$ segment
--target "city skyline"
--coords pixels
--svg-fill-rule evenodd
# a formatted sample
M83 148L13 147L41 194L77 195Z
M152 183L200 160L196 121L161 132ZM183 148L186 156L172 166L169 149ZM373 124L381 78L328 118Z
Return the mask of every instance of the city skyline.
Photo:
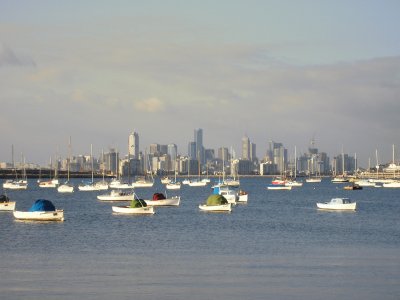
M360 165L366 167L370 158L374 163L376 149L379 154L379 161L389 163L392 159L392 145L400 145L399 117L400 107L400 47L398 36L400 3L396 1L356 1L322 2L302 0L298 1L220 1L214 2L182 1L116 1L112 3L94 1L40 2L31 1L5 2L0 7L0 138L0 161L10 161L12 144L17 158L22 152L27 160L43 164L57 153L67 155L68 139L71 135L73 153L87 153L91 143L98 154L103 149L115 148L124 153L128 150L127 137L133 130L139 133L141 145L147 146L153 143L178 145L179 152L184 153L193 137L193 128L202 128L204 148L232 147L240 157L242 136L247 135L257 147L257 156L262 158L270 140L283 143L291 156L296 145L299 153L307 151L310 141L315 140L318 148L333 157L343 150L350 155L357 154Z

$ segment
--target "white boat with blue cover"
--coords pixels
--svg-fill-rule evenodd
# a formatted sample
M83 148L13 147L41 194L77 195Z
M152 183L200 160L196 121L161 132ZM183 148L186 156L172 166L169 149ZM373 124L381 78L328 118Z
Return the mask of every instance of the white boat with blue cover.
M37 199L29 211L15 211L13 212L15 219L20 220L43 221L64 221L64 211L55 208L51 201L42 199Z

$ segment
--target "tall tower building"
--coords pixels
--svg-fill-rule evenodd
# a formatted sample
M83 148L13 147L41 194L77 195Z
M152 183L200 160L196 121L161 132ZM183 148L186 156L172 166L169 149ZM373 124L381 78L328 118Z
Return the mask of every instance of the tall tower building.
M242 139L242 159L246 160L250 160L250 156L251 152L250 151L250 141L246 134Z
M132 157L137 159L139 156L139 136L137 132L132 132L129 137L129 143L128 141L129 151L129 155Z
M194 158L199 159L201 163L204 163L204 156L203 137L203 130L199 128L194 130L194 139L196 150Z

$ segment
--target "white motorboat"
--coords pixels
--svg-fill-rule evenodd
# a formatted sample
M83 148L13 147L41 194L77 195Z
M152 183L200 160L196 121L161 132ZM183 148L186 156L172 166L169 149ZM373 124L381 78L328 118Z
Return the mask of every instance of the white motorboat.
M311 178L307 178L306 181L308 183L320 183L322 180L322 178L318 177L309 177Z
M180 196L175 196L170 198L166 198L164 194L160 193L154 193L152 199L144 200L148 206L179 206L180 202Z
M299 187L303 186L303 182L299 182L295 180L292 181L291 179L290 181L286 181L285 184L285 186Z
M330 181L333 183L345 183L349 182L349 179L345 177L341 176L337 176L339 177L335 177Z
M173 197L164 199L156 200L145 200L146 204L150 206L179 206L180 202L180 196L175 196Z
M166 185L166 189L171 190L179 190L181 187L181 183L179 182L171 182L167 184Z
M167 184L171 182L171 179L169 177L165 177L161 179L161 183L163 184Z
M199 205L200 210L206 211L219 212L230 212L232 209L232 204L230 203L226 204L216 205L209 205L203 204Z
M16 208L15 207L16 202L14 201L10 201L10 199L5 195L0 195L0 211L12 211Z
M58 184L58 180L54 181L53 180L50 180L46 181L41 181L38 183L39 187L44 188L56 188Z
M192 187L203 187L207 185L207 182L206 182L199 180L197 181L191 181L188 185Z
M45 221L64 221L64 210L55 209L54 205L48 200L38 199L33 205L29 211L13 211L15 219L20 220Z
M138 180L134 182L130 185L134 188L141 188L152 187L154 184L154 182L152 181Z
M79 191L99 191L99 189L94 183L91 183L87 184L79 185L78 188Z
M108 190L109 186L108 182L107 182L103 180L103 181L96 182L95 184L94 184L98 191L99 190Z
M329 202L321 203L316 203L316 204L319 209L334 210L356 210L356 202L351 202L349 198L332 198Z
M238 193L234 190L227 187L215 187L214 190L214 194L218 194L222 196L226 199L228 203L235 204L239 199Z
M400 181L391 181L393 182L383 183L383 187L388 188L400 188Z
M376 187L376 183L372 181L364 179L362 180L358 180L353 183L362 187Z
M74 186L70 184L67 182L63 183L65 184L60 185L57 189L58 192L61 193L73 193L74 191Z
M189 185L190 182L192 182L188 179L186 179L182 181L182 184L187 185Z
M27 189L28 185L27 181L23 180L7 180L7 181L3 183L3 188L6 189L19 190L23 190Z
M292 188L292 186L279 185L277 184L275 185L271 185L266 188L269 190L291 190Z
M110 190L112 191L108 194L98 195L97 198L98 199L102 201L130 201L135 199L135 194L132 192L124 192L120 190Z
M239 190L238 195L239 197L238 202L248 202L248 193L242 190Z

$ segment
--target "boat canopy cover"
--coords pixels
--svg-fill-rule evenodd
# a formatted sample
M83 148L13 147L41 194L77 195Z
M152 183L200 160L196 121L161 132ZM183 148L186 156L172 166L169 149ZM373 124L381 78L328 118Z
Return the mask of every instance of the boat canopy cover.
M221 195L220 195L212 194L214 195L210 195L207 200L207 205L210 206L226 204L229 202L226 199L226 198Z
M161 200L166 199L165 195L161 193L154 193L153 196L153 200Z
M9 202L9 198L5 195L0 195L0 203L4 203Z
M54 211L56 210L55 207L51 201L43 199L39 199L35 201L35 202L32 206L29 211L31 212L40 211Z
M147 206L146 202L142 199L135 199L131 201L130 206L132 208L136 208L145 207Z

